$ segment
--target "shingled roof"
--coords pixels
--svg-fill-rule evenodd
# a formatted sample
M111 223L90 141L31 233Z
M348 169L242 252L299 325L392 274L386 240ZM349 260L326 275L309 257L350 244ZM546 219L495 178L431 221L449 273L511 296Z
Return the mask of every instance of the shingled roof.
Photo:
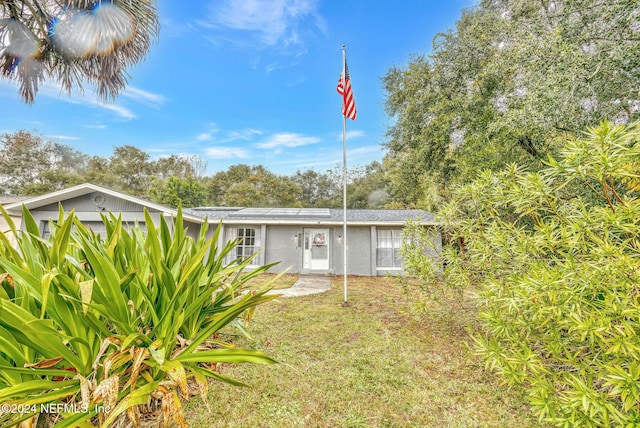
M0 205L6 205L26 200L30 198L29 196L22 196L4 195L0 195Z
M273 224L321 224L330 225L343 223L343 210L326 208L248 208L201 207L184 210L190 214L204 218L208 218L209 222L216 223L221 221L228 224L250 223ZM392 210L370 209L347 209L347 222L351 224L382 225L402 225L408 220L415 220L427 225L435 225L434 214L421 210Z

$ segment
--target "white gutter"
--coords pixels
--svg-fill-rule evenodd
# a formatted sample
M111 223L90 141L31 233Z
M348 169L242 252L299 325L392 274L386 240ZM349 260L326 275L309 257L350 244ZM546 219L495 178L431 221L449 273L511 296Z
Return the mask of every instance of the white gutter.
M288 220L245 219L216 219L218 220L209 219L209 224L218 224L221 222L225 225L242 225L255 224L278 225L308 225L313 226L317 225L326 226L340 226L343 224L342 220L320 220L316 221L310 220L298 220L294 221ZM401 221L349 221L349 225L354 226L404 226L407 220L415 220L414 218ZM438 226L438 223L431 221L423 221L419 224L426 226Z

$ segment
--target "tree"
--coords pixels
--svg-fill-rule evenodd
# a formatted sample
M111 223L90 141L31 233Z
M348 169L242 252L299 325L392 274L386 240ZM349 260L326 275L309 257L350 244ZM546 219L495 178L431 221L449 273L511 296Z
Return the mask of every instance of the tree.
M196 207L201 206L207 201L207 192L205 186L194 178L190 177L188 178L172 177L168 178L166 182L155 179L155 185L151 187L149 195L152 200L159 203L174 207L178 207L180 205L184 207Z
M116 186L119 190L122 190L136 196L144 196L148 193L150 186L153 167L149 154L138 148L130 145L115 147L113 153L109 159L109 172L114 176L117 181Z
M397 121L389 128L387 145L389 152L384 162L389 168L393 200L401 200L403 191L408 192L405 201L409 206L419 204L426 199L422 190L437 186L443 196L452 183L469 181L483 168L497 170L513 161L537 170L543 167L542 159L558 150L557 141L575 135L582 129L609 117L626 124L639 116L637 104L640 99L640 42L637 2L615 0L595 3L589 0L530 1L520 0L482 0L477 7L465 10L454 29L434 38L433 53L429 58L413 55L406 67L394 67L382 78L387 94L386 109ZM431 182L425 186L416 185L416 180Z
M86 181L92 183L105 187L114 189L118 188L118 180L117 178L111 169L109 163L109 159L101 156L93 156L89 159L88 168L86 175Z
M388 182L381 163L375 161L370 164L363 166L356 166L347 170L347 207L354 209L382 208L390 202L387 188ZM292 177L299 191L298 199L305 207L321 207L338 208L343 206L343 167L336 167L324 173L313 170L300 171L298 169Z
M212 205L227 206L262 207L298 206L299 203L296 198L298 192L294 183L289 177L276 175L261 165L252 165L239 164L230 166L227 171L221 171L213 175L207 184Z
M10 134L5 134L0 137L0 182L5 194L22 194L25 187L42 183L42 173L51 167L51 155L52 143L45 141L42 137L23 130Z
M154 176L162 180L166 180L171 177L188 178L202 177L203 174L206 168L206 162L201 159L198 155L175 155L171 155L166 157L162 157L154 161L152 169Z
M88 163L88 156L68 146L46 140L42 137L23 130L0 136L0 184L6 194L35 195L57 190L77 184L83 181Z
M25 131L20 131L14 134L6 134L0 138L0 183L6 193L37 195L83 183L88 182L172 206L199 206L204 204L226 206L263 207L342 207L342 169L337 167L324 173L308 170L303 172L299 170L292 176L274 174L262 165L234 165L209 177L203 177L206 165L199 156L173 155L153 160L147 152L130 145L115 147L109 157L89 156L69 146L49 141ZM374 162L369 165L351 168L348 172L348 208L382 208L391 202L387 190L387 178L380 163Z
M306 207L339 207L342 201L341 178L339 180L333 175L318 172L312 169L303 171L297 170L292 177L292 179L298 189L298 198L302 205Z
M510 384L523 386L541 422L562 426L631 426L639 421L640 379L640 318L630 315L640 313L638 286L640 282L640 202L638 190L640 165L640 122L625 126L604 122L578 138L562 142L558 156L550 157L540 172L513 165L498 172L486 170L470 183L454 187L451 201L443 206L438 219L452 242L441 250L446 268L434 268L423 256L425 248L415 244L425 241L410 239L403 248L408 273L427 279L426 291L456 291L460 297L473 293L478 314L474 324L475 351L486 361L486 366L498 373Z
M85 0L76 0L65 2L42 0L5 0L0 3L0 75L7 79L17 81L20 85L20 94L25 102L33 103L40 83L47 77L56 80L66 92L71 92L74 87L81 88L84 80L95 86L97 95L106 100L114 98L125 88L127 81L127 69L143 59L159 29L156 2L151 0L97 2Z
M367 165L355 167L348 171L347 200L347 207L354 209L377 209L385 207L391 201L387 189L387 179L381 163L375 161Z
M50 143L47 148L49 157L49 167L39 173L39 182L29 184L23 187L22 194L27 195L38 195L57 190L59 190L79 184L86 181L86 175L89 163L89 156L69 146L57 143Z

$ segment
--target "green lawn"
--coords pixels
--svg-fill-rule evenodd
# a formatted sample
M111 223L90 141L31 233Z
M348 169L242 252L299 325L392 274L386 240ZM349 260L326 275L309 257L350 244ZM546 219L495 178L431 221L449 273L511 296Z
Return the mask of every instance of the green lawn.
M300 275L284 273L272 284L272 289L282 289L289 288L294 285ZM277 277L275 274L262 274L255 277L248 281L246 285L252 288L259 289L270 281Z
M218 367L222 373L249 384L251 388L241 388L219 383L211 383L209 395L211 411L197 398L186 406L189 424L193 427L329 427L494 426L517 427L537 425L521 395L500 385L495 377L484 370L478 360L469 356L465 346L469 339L463 328L455 323L426 318L419 320L409 316L409 304L401 288L391 278L350 278L349 307L342 307L343 293L341 276L333 279L331 292L306 297L282 298L258 307L249 330L253 336L253 342L238 338L237 343L264 350L281 362L277 365L246 365Z

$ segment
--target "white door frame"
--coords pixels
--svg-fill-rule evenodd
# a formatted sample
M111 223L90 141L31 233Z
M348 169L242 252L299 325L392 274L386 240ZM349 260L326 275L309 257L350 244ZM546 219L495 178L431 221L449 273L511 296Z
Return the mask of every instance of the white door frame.
M303 249L303 272L312 272L325 273L330 271L331 244L331 230L328 228L304 228L303 232L304 236Z

